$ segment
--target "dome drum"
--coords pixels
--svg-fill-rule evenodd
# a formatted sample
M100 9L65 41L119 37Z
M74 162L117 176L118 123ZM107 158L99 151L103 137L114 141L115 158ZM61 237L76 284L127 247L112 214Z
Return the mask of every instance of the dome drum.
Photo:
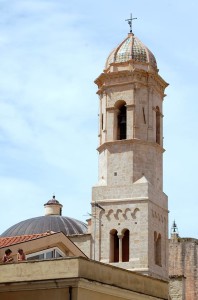
M62 206L63 208L62 204L60 204L58 200L55 199L55 195L52 196L54 197L45 204L44 205L45 211L45 215L62 215Z

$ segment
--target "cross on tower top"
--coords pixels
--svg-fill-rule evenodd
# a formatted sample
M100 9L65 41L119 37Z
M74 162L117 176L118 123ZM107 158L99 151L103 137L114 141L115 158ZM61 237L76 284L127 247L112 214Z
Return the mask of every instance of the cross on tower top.
M133 19L132 14L131 12L130 17L131 18L124 20L127 21L130 27L130 33L132 33L132 21L138 18L134 18Z

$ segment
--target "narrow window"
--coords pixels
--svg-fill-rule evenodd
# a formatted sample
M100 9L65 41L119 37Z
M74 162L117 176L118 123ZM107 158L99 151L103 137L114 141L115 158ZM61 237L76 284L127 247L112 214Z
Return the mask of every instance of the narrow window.
M61 250L56 247L54 248L53 248L37 252L29 254L26 256L27 260L36 260L51 259L59 257L64 257L65 255Z
M160 124L160 118L161 118L160 114L159 107L156 107L156 143L160 144L160 138L161 140L160 131L161 131Z
M117 230L112 230L110 233L110 262L119 262L119 239L117 234Z
M157 233L155 230L154 235L154 255L155 265L157 260L156 258L157 256L157 249L156 245L157 241Z
M119 110L118 114L117 118L118 116L118 120L117 122L118 126L117 131L118 135L117 133L117 139L119 140L126 139L126 132L127 134L126 125L126 121L127 123L126 116L126 107L124 104Z
M144 124L146 124L146 119L144 107L142 108L143 116Z
M103 129L104 124L102 123L104 123L103 118L103 113L101 116L101 128L103 131L104 127Z
M155 264L161 266L161 234L157 234L156 230L154 233L154 252L155 260Z
M127 230L129 229L125 230L123 235L122 242L122 261L125 262L129 261L129 230Z
M161 266L161 235L159 234L157 239L156 248L157 252L156 250L157 257L156 255L156 264L160 266Z

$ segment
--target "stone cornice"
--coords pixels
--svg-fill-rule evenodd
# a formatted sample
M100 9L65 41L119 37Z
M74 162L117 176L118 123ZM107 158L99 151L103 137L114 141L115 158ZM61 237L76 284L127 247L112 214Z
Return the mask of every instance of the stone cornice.
M127 139L125 140L121 140L109 141L104 143L97 148L97 150L99 153L108 148L114 145L118 145L131 144L140 144L148 146L151 146L156 148L162 153L166 150L161 146L158 144L154 142L145 141L137 139Z
M109 199L97 200L97 204L98 203L104 206L103 207L105 210L106 206L104 205L110 205L110 206L114 203L118 205L129 204L138 204L147 203L148 205L151 204L155 206L159 209L164 211L169 212L168 210L163 207L163 208L155 202L151 200L151 199L150 195L149 197L138 197L132 198L134 197L129 198L119 199ZM93 201L92 203L91 201L91 205L94 206L95 201ZM95 187L93 188L98 188L96 187Z
M132 71L128 70L115 72L103 73L95 80L95 82L98 86L99 89L97 93L100 94L104 92L108 89L112 87L125 85L132 84L134 85L134 88L139 88L143 85L151 87L159 92L163 97L165 96L164 91L165 89L168 85L158 73L149 72L144 70L135 69Z
M74 288L78 286L79 280L79 278L57 279L44 280L40 279L35 281L31 281L31 285L30 283L28 277L27 280L22 282L17 281L15 282L9 283L9 292L20 291L29 291L33 290L33 291L37 290L52 289L56 288L57 289L70 287L70 286L74 287ZM0 283L0 293L6 291L7 291L7 285L2 283Z
M96 202L101 204L101 205L105 204L106 205L112 205L112 203L121 204L119 205L127 204L131 204L131 201L133 201L133 204L142 203L148 203L148 201L150 201L148 197L134 197L136 198L130 197L132 198L115 199L109 199L97 200ZM91 202L91 205L93 206L95 205L95 201ZM103 208L105 209L105 205ZM93 187L96 188L98 187Z

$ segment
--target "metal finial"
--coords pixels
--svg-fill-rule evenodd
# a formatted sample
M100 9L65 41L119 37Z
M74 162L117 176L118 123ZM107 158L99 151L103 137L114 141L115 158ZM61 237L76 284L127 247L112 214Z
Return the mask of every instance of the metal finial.
M134 18L133 19L132 14L131 12L130 17L131 18L124 20L127 21L130 27L130 33L132 33L132 21L138 18Z

